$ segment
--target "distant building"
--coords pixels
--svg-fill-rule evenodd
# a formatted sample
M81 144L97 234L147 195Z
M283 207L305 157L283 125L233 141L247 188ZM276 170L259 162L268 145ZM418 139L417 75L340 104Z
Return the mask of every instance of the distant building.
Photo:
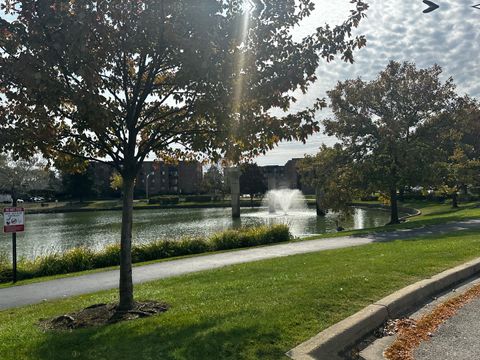
M169 194L196 194L200 192L202 180L203 180L202 165L198 162L182 162L175 165L171 165L160 162L144 162L144 163L137 177L136 186L137 191L146 192L147 176L148 178L148 190L150 195Z
M203 179L203 168L200 163L195 161L196 162L180 162L178 165L178 186L180 194L196 194L200 192Z
M299 177L297 169L297 161L300 159L292 159L287 162L284 166L277 165L263 166L262 169L269 189L284 188L299 189Z
M295 158L290 160L283 166L277 165L263 166L262 170L269 189L287 188L294 189L299 189L305 194L311 194L315 191L308 186L302 183L300 175L298 171L298 163L303 159Z
M198 162L180 162L174 165L166 164L162 162L147 161L143 163L137 176L135 186L135 194L145 195L147 188L146 184L148 180L148 189L149 195L178 194L195 194L200 192L201 185L203 177L202 172L202 165ZM111 196L114 192L110 186L111 178L115 171L113 167L102 163L91 163L91 167L93 171L94 187L100 196Z

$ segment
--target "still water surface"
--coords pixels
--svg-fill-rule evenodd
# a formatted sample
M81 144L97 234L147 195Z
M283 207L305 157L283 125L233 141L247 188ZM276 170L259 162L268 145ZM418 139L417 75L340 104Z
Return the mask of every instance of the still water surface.
M244 226L253 226L267 224L285 223L289 225L293 235L298 237L335 231L337 215L329 213L325 218L317 217L314 209L296 212L288 215L269 215L266 208L251 209L247 208L242 208L242 219L232 221L230 208L211 209L174 209L138 210L134 212L134 243L138 244L160 239L178 239L184 237L203 237L222 230ZM17 246L19 257L31 258L53 252L61 252L71 248L83 246L95 249L101 249L106 245L119 241L121 215L120 211L101 211L97 212L87 212L55 214L31 214L26 216L26 232L18 234ZM341 225L347 229L358 229L383 225L389 221L389 212L381 209L356 208L353 215L342 221ZM0 239L0 253L11 255L11 235L1 234Z

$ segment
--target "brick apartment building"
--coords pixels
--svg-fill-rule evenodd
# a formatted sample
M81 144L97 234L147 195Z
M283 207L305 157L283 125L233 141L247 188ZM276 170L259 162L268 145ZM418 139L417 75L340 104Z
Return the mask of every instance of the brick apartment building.
M149 195L176 194L195 194L200 193L203 176L201 163L197 162L180 162L174 165L168 164L161 162L145 161L137 176L135 188L136 194L143 195L146 193L146 185L148 180L148 189ZM92 171L95 190L102 196L107 196L112 194L112 190L110 186L111 178L114 172L113 167L100 163L91 163L90 166Z
M148 190L150 195L167 194L196 194L200 192L203 178L202 165L198 162L180 162L175 165L170 165L160 162L145 162L137 177L136 186L137 191L146 192L147 177L148 179Z

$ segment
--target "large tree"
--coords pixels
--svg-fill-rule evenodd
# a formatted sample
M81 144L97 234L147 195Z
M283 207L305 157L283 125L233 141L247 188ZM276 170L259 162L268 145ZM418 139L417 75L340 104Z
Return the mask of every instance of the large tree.
M322 145L319 151L316 155L308 155L299 163L299 170L303 182L315 189L317 215L324 216L327 210L340 211L344 212L349 210L349 206L363 185L357 169L357 165L351 159L350 154L342 148L341 144L336 144L332 147Z
M362 170L372 190L381 191L389 198L391 205L391 225L399 222L397 199L397 191L406 186L422 185L428 177L435 150L435 145L430 138L423 136L422 128L429 119L444 112L448 112L455 97L454 87L452 79L442 82L440 75L442 71L438 65L425 69L417 69L414 64L391 61L375 80L367 82L361 79L339 82L335 88L328 92L335 118L324 121L327 134L336 136Z
M315 71L321 59L331 60L337 55L346 61L353 61L352 52L366 43L364 37L352 37L351 33L364 15L367 5L360 0L353 0L352 14L344 23L334 27L326 26L296 42L290 32L315 8L312 0L247 1L231 0L110 0L9 0L5 9L11 16L0 20L0 82L2 87L0 137L7 140L0 145L15 151L18 156L26 156L38 150L61 166L77 159L106 162L113 165L123 178L123 207L121 241L119 312L131 309L134 305L131 260L132 214L134 180L145 158L154 152L163 159L188 154L202 154L216 160L222 157L234 162L241 158L261 154L283 140L304 140L319 127L314 114L323 103L319 101L298 112L288 112L296 90L306 91L316 79ZM274 117L271 110L280 108L286 112Z
M10 155L0 154L0 189L10 193L12 197L14 206L16 203L19 195L34 190L46 190L49 185L51 174L48 170L45 169L46 163L37 157L33 157L27 160L15 160Z
M98 193L95 191L94 186L95 183L93 169L89 166L85 171L73 173L67 171L62 174L62 183L64 191L66 196L72 199L76 199L82 202L88 198L92 198L98 196Z
M222 194L222 198L226 191L225 187L225 182L224 175L220 168L216 165L211 165L203 176L202 185L202 190L208 194L214 194L212 195Z
M251 205L253 206L253 200L255 195L260 194L264 194L267 190L267 185L265 179L264 174L261 168L255 163L245 163L240 166L241 171L240 180L240 192L243 194L249 194L250 198Z

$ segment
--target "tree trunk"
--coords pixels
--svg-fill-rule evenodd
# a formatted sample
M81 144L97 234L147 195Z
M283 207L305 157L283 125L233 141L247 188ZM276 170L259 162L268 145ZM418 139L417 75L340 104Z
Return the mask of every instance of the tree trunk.
M17 235L14 231L14 233L12 233L12 274L12 282L15 283L17 282ZM12 195L12 207L16 208L18 204L17 202L18 200L16 192L16 189L14 185L12 185L11 192L12 192L11 197Z
M457 192L454 192L452 195L452 208L456 208L455 209L459 207L458 204L458 196Z
M395 187L394 188L390 190L390 194L391 212L391 219L389 225L397 224L400 223L398 213L397 191Z
M131 252L132 242L133 203L134 187L134 183L135 181L133 177L127 177L123 179L123 200L122 215L121 238L120 263L120 273L119 294L120 298L118 310L121 311L127 311L133 309L134 304L133 293L132 270L132 256Z
M12 207L16 207L17 206L17 202L18 198L17 199L16 189L14 185L12 185L11 190L12 203Z
M250 203L252 209L254 205L254 194L250 194Z
M322 217L324 217L326 214L325 210L322 207L321 200L322 202L323 191L317 187L315 193L316 210L317 216Z

